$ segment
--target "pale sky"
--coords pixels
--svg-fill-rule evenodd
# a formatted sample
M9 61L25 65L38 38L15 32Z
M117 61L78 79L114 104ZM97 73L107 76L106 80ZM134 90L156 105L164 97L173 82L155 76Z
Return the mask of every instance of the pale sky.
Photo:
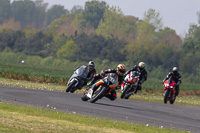
M110 7L112 6L116 6L120 8L124 14L125 15L130 15L140 18L138 19L143 19L144 13L145 12L149 10L150 8L154 9L158 12L159 12L163 20L164 27L169 27L172 29L176 30L176 34L183 36L188 32L189 26L191 23L194 24L198 24L198 19L197 15L196 15L199 10L200 13L200 0L104 0ZM84 7L86 1L92 1L90 0L44 0L44 2L47 2L51 6L55 4L65 5L65 9L71 10L74 5L79 5L83 7ZM103 0L98 0L101 1Z

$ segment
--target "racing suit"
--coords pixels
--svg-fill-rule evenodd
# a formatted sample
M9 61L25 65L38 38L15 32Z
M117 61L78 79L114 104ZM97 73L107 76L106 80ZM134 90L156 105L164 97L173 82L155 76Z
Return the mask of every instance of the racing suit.
M134 65L136 66L132 66L134 67L132 68L125 73L125 75L127 75L132 71L136 71L140 72L139 82L135 92L133 93L137 93L137 91L142 89L141 85L142 85L143 82L147 80L147 72L145 68L141 69L140 69L138 65Z
M177 72L178 73L169 72L169 73L164 79L162 84L164 84L165 81L171 77L175 82L176 83L175 86L175 92L176 90L175 95L178 96L179 92L180 91L179 86L181 83L181 75Z
M105 74L112 73L116 73L118 76L118 86L117 84L118 87L116 88L120 88L120 87L123 82L123 76L121 76L117 74L117 70L115 69L107 69L108 70L105 70L101 73L99 74L95 74L93 79L91 81L90 85L94 84L97 80L103 78ZM111 93L105 96L106 97L113 101L117 98L117 94L115 88Z

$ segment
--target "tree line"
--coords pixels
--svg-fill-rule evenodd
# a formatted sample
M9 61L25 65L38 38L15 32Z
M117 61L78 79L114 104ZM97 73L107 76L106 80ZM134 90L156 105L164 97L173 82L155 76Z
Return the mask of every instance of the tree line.
M159 68L162 70L170 70L173 66L177 66L185 73L196 75L200 75L200 40L199 36L200 30L200 23L191 25L189 30L184 39L177 35L175 31L168 27L163 27L162 17L160 15L155 9L150 9L144 13L144 18L140 20L136 17L132 16L125 16L119 7L110 7L106 2L93 0L85 3L85 7L75 6L70 11L66 9L61 5L55 5L48 9L47 8L48 3L45 3L41 0L36 0L35 2L28 0L18 1L14 1L11 3L7 0L0 0L0 9L4 11L0 13L0 52L10 49L9 50L13 52L19 52L27 54L25 55L38 56L43 58L50 57L73 61L81 61L98 60L101 62L125 62L130 67L138 62L143 61L147 64L149 72Z

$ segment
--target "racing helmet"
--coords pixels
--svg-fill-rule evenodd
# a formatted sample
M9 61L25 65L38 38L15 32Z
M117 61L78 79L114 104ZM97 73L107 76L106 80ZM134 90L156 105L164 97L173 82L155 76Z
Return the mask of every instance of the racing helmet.
M141 72L145 67L145 63L144 62L140 62L138 65Z
M119 64L117 67L117 74L121 76L123 76L125 74L126 70L126 66L123 64Z
M89 71L91 71L95 68L95 64L94 61L89 61L88 66Z
M174 74L178 73L178 68L177 67L173 67L172 71Z

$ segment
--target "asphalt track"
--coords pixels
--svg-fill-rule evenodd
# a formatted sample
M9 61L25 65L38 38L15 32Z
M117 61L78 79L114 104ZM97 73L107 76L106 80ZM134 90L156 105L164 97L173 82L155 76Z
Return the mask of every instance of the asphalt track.
M131 123L158 127L163 128L167 128L187 131L200 133L200 107L196 106L186 106L157 103L140 101L116 99L115 101L111 101L107 98L103 98L94 103L85 102L81 100L81 95L77 94L73 94L61 92L57 92L41 90L22 88L12 87L8 87L0 86L0 101L3 102L22 105L32 106L40 108L48 109L65 112L95 117L110 119L119 121L123 121Z

